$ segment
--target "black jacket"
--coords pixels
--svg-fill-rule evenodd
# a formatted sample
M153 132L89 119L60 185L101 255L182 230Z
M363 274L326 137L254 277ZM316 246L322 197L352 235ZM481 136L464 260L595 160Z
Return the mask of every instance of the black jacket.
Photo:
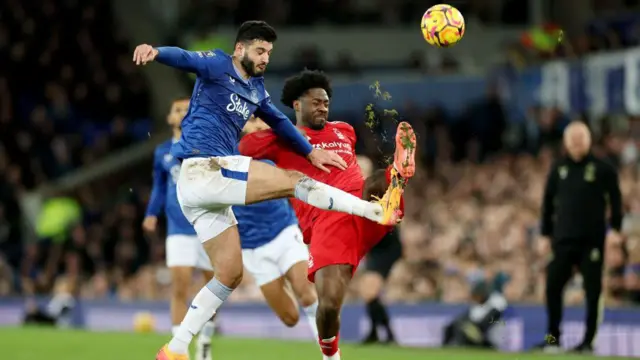
M542 235L553 237L554 243L561 242L593 242L595 246L603 244L607 227L606 221L607 205L611 208L609 223L612 229L619 231L622 223L622 204L617 171L612 165L589 154L582 160L577 162L567 157L561 159L553 165L548 176L544 194L542 210Z

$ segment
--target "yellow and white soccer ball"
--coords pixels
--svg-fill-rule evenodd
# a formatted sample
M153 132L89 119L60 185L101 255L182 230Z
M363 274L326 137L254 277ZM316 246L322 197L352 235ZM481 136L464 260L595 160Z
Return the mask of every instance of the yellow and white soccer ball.
M431 45L438 47L448 47L452 46L461 40L465 32L465 21L463 16L457 8L447 4L439 4L433 6L426 11L423 16L421 22L421 28L424 39Z
M135 315L134 320L134 331L140 333L147 333L155 331L155 327L156 323L154 316L150 313L146 312L140 312Z

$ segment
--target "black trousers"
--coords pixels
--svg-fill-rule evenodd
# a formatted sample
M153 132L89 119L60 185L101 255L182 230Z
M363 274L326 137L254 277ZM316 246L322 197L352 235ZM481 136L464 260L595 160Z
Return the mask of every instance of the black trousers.
M583 241L584 246L553 246L553 257L547 267L546 288L546 303L548 319L548 334L558 341L560 340L560 325L562 317L564 288L576 269L582 274L586 301L586 328L583 343L590 345L594 340L601 314L600 299L602 288L603 264L603 246L591 246L585 245L594 242ZM581 244L577 240L573 243Z

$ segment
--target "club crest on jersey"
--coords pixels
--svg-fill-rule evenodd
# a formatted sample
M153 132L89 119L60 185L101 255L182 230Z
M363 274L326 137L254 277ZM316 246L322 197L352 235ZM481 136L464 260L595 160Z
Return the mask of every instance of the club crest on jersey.
M250 110L245 101L242 101L240 97L236 94L230 94L230 103L227 105L226 109L228 112L235 113L241 116L244 120L248 120L251 114Z
M235 84L236 80L232 77L230 75L229 80L231 84Z
M197 53L201 58L206 57L214 57L215 55L216 54L212 51L198 51Z
M255 89L251 91L250 98L252 102L257 103L258 103L259 99L258 95L257 90L256 91Z
M338 138L339 139L344 141L345 140L346 140L345 136L336 128L333 128L333 130L335 134Z

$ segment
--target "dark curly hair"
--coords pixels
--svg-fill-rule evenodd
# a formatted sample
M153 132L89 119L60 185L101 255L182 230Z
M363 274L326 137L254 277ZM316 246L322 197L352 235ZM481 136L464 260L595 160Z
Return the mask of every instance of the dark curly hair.
M236 40L236 44L240 42L250 42L254 40L260 40L272 43L277 40L277 36L276 32L273 27L272 27L264 21L253 20L244 22L240 27L237 33Z
M320 71L313 70L305 70L300 73L287 79L285 82L281 97L281 102L288 107L293 108L293 102L301 97L309 90L315 88L321 88L325 90L330 99L332 96L332 90L330 80L327 75Z

